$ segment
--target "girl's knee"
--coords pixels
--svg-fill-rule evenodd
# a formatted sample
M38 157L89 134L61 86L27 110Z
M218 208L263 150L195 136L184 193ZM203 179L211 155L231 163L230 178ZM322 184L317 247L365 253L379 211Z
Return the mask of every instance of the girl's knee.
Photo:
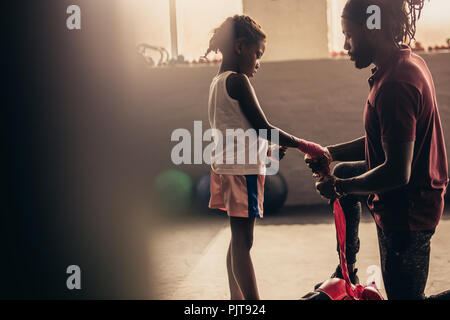
M231 243L232 241L233 250L239 250L243 249L248 251L252 248L253 244L253 228L254 220L243 219L241 218L233 219L232 217L231 222L231 226L232 236Z
M247 239L246 240L246 248L250 251L253 245L253 236L251 236Z
M253 245L253 236L249 235L243 235L239 236L233 236L232 238L232 242L233 250L243 250L250 251Z

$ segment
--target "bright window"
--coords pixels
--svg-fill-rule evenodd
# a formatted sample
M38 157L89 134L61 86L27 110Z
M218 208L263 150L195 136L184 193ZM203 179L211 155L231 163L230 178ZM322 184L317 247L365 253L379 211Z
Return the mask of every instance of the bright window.
M205 52L208 46L212 30L223 22L226 17L243 13L243 0L176 0L177 32L178 54L183 56L187 61L198 60ZM169 0L123 0L120 13L123 18L124 35L128 41L135 44L146 43L152 46L161 47L171 54L171 38ZM450 0L432 0L426 2L421 18L418 23L416 38L425 47L439 45L445 45L450 36ZM344 38L341 29L341 14L346 0L328 0L328 39L330 52L338 52L343 51ZM149 50L154 53L153 60L158 61L161 53ZM284 19L279 16L273 16L275 28L277 19ZM279 0L279 5L282 6L289 2ZM262 5L264 1L274 1L272 0L260 0ZM303 19L300 15L297 19ZM286 53L290 49L286 47Z
M416 40L422 43L422 45L426 48L430 46L445 45L448 38L450 38L450 0L426 0L422 15L417 25ZM346 1L347 0L328 0L328 6L329 10L328 14L329 28L329 46L331 51L338 52L343 51L344 37L341 30L341 14Z

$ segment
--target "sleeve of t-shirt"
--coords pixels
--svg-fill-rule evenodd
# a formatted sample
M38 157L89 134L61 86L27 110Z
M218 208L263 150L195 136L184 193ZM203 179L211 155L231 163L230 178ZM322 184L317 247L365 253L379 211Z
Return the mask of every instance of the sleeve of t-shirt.
M375 104L380 124L381 136L383 142L412 142L416 140L416 127L418 111L420 106L420 94L418 90L409 84L399 83L394 82L383 85L377 98Z

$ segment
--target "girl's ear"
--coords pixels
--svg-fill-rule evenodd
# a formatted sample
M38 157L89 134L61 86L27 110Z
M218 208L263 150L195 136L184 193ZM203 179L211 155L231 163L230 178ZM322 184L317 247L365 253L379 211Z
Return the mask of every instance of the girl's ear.
M234 43L234 50L237 55L241 55L243 47L243 43L242 40L236 40Z

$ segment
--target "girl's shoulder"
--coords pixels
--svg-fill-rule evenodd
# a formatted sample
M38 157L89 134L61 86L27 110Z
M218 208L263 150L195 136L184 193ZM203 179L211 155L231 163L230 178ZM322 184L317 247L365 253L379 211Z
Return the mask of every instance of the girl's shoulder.
M252 87L250 83L249 79L245 74L233 72L227 76L226 83L226 88L229 95L234 99L239 100L239 99L244 93L251 92L252 91Z

